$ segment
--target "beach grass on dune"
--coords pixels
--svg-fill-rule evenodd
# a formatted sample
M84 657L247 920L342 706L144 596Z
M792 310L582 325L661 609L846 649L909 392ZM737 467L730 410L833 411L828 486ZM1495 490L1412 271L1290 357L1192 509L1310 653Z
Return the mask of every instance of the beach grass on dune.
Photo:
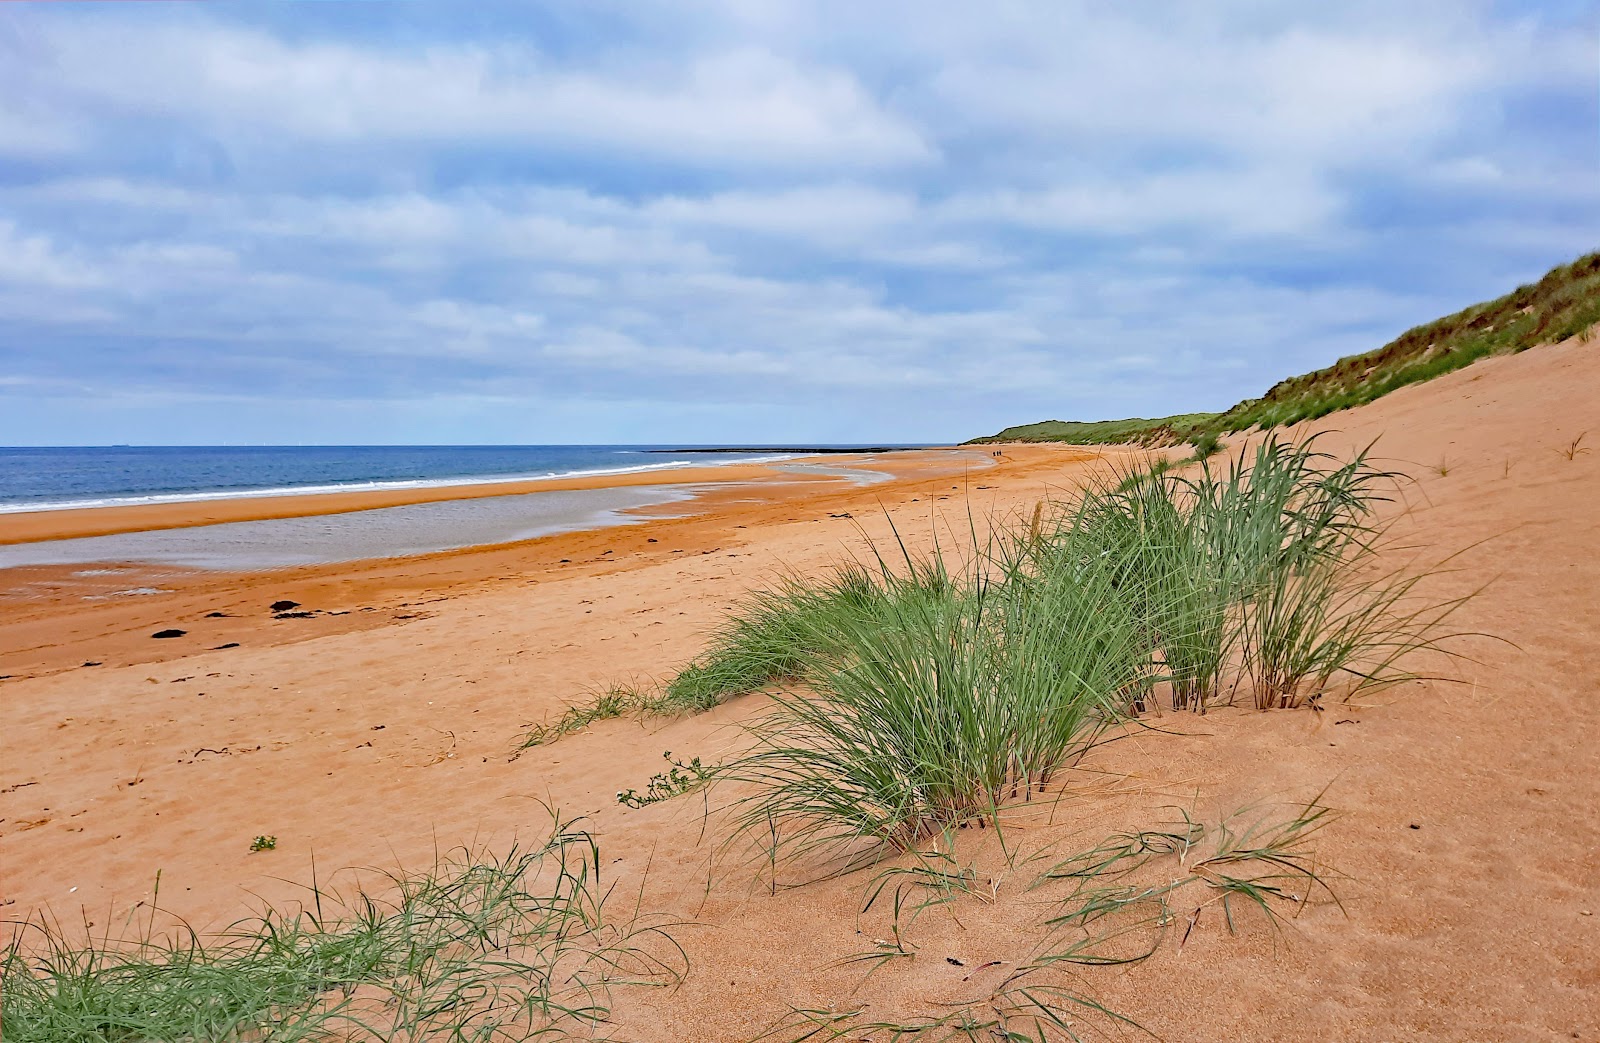
M1008 801L1033 799L1112 728L1167 701L1173 709L1200 711L1243 694L1261 708L1289 708L1388 686L1416 675L1405 666L1414 652L1448 649L1447 620L1463 599L1432 598L1427 569L1380 570L1375 563L1386 531L1377 509L1397 496L1403 476L1374 466L1365 451L1343 460L1322 451L1316 438L1300 443L1273 438L1188 474L1163 470L1111 475L1064 501L1042 506L1029 519L995 525L987 543L966 548L961 563L939 548L920 558L899 547L899 567L850 565L817 582L795 577L749 598L714 635L708 652L649 698L678 710L702 709L751 691L768 690L773 703L748 728L752 748L721 766L717 778L747 784L733 804L738 830L771 865L791 859L843 867L915 846L948 826L990 821Z
M803 681L808 664L837 646L839 629L855 621L876 618L896 604L938 597L952 585L940 561L899 574L880 561L875 568L853 562L838 565L825 580L785 577L768 590L753 591L712 634L707 651L658 685L613 685L565 709L552 720L530 726L518 742L517 752L556 741L595 722L631 714L672 715L705 712L728 700L782 683Z
M304 1043L450 1039L491 1041L583 1037L608 1020L612 990L629 985L669 985L681 979L687 962L660 922L616 904L600 877L602 863L596 842L576 822L557 819L546 843L497 855L465 851L422 873L394 873L346 898L314 885L306 902L290 912L271 910L209 938L184 927L160 931L151 919L113 934L110 928L74 930L46 916L8 924L9 943L0 956L0 1035L10 1043L115 1043L141 1041L262 1041Z
M1387 529L1378 511L1398 498L1406 476L1374 465L1367 450L1339 459L1316 436L1296 443L1276 436L1189 470L1160 467L1105 475L1066 499L1039 505L1028 519L997 520L982 545L975 536L959 557L938 546L919 557L903 544L867 565L851 561L816 579L796 575L749 595L713 633L707 651L675 675L653 688L614 690L576 707L529 738L547 742L595 720L627 713L693 713L759 690L770 694L771 706L746 726L750 749L718 767L714 780L745 783L732 805L737 829L769 866L795 859L842 868L916 846L947 827L992 821L1007 802L1033 799L1109 731L1166 703L1174 710L1200 711L1244 696L1259 709L1288 709L1383 688L1411 678L1417 652L1453 653L1449 619L1466 599L1434 597L1429 567L1381 567Z
M1097 568L1001 585L975 576L934 596L883 601L877 614L840 620L831 647L807 665L805 689L778 692L770 712L752 727L755 750L724 767L724 777L756 784L756 794L741 807L741 825L748 835L774 837L770 858L852 850L861 842L904 850L946 824L984 818L1014 792L1026 794L1049 785L1052 775L1088 747L1098 729L1116 717L1113 705L1142 674L1142 648L1133 619L1112 592L1110 574Z

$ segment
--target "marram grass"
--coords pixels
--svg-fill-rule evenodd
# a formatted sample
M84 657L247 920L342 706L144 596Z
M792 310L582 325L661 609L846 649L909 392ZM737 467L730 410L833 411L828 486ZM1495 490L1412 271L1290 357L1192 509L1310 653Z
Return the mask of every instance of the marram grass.
M602 862L594 839L575 822L557 819L546 843L497 855L463 851L423 873L398 873L345 899L314 886L304 907L285 912L271 909L210 939L185 928L162 933L150 921L120 933L75 931L45 916L6 924L10 940L0 956L0 1037L11 1043L350 1043L426 1040L512 1041L590 1037L609 1017L612 992L629 985L670 985L681 979L687 963L662 923L616 905L600 878Z
M724 765L720 778L747 784L732 806L742 835L771 864L793 859L842 869L916 845L952 825L992 821L1001 806L1045 790L1112 727L1165 701L1174 709L1198 711L1245 693L1259 708L1289 708L1382 687L1415 676L1405 665L1416 652L1449 650L1448 619L1464 600L1432 598L1426 570L1379 571L1375 564L1385 533L1378 509L1397 497L1401 475L1376 467L1365 451L1343 460L1322 451L1316 438L1297 444L1272 438L1215 466L1205 461L1197 472L1116 475L996 532L957 569L939 551L919 560L902 550L905 579L887 568L846 570L849 580L810 587L798 578L757 597L716 638L697 670L754 659L765 665L718 692L717 700L759 688L772 690L772 706L748 727L752 749ZM760 657L748 656L753 632L779 636Z

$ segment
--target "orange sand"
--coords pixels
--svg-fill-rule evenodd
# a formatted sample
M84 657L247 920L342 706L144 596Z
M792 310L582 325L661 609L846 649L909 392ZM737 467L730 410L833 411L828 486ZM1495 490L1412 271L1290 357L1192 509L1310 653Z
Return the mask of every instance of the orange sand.
M983 962L1026 959L1038 913L1017 879L997 879L997 901L967 899L925 914L910 934L918 953L872 975L838 960L869 947L882 918L860 916L864 875L769 894L740 871L706 876L718 824L702 835L700 802L686 799L628 811L613 796L661 769L661 751L721 760L761 700L749 697L692 720L609 722L511 761L520 730L606 682L663 675L695 654L729 603L781 567L811 571L890 535L884 508L915 547L965 530L969 511L1022 511L1102 462L1092 450L1015 446L999 466L962 478L940 454L913 454L901 479L865 490L821 482L730 487L710 495L708 514L482 551L258 575L161 577L173 593L129 601L82 602L70 576L0 576L0 673L33 675L0 682L0 866L8 915L38 908L120 922L161 872L162 904L198 925L222 925L246 911L253 893L284 901L316 866L426 864L435 848L538 836L546 802L589 818L615 882L677 920L692 970L679 990L620 992L613 1031L620 1039L749 1040L791 1007L868 1009L867 1018L938 1013L976 988L962 979ZM1345 907L1313 903L1281 934L1249 919L1231 936L1214 910L1143 965L1082 972L1082 989L1168 1040L1571 1040L1600 1036L1600 451L1567 459L1557 451L1587 427L1600 439L1600 350L1572 343L1492 360L1323 421L1330 447L1367 444L1417 477L1396 531L1432 556L1465 548L1437 589L1448 594L1493 585L1460 613L1461 628L1505 639L1467 638L1460 683L1413 683L1368 706L1181 716L1091 753L1052 812L1020 817L1009 836L1014 844L1093 843L1113 831L1160 822L1179 804L1206 819L1256 802L1324 797L1343 813L1316 845ZM273 621L265 606L281 596L350 615ZM150 641L149 631L172 624L191 631L183 640ZM249 854L256 833L278 836L276 852ZM977 852L994 834L964 838Z

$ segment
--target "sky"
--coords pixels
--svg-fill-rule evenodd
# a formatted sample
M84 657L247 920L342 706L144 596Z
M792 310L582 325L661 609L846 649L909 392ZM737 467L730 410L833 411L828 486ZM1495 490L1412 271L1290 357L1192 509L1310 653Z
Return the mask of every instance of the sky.
M0 4L0 444L943 443L1047 418L1092 419L1223 409L1287 377L1378 346L1410 326L1505 292L1600 245L1600 3L1357 0L1338 2L959 3L551 0L539 3L410 2Z

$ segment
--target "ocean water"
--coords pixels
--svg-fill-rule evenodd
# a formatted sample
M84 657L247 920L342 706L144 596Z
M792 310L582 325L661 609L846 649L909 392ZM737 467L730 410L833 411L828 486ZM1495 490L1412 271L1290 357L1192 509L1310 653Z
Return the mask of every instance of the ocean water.
M285 494L301 494L471 484L555 476L651 471L784 458L790 454L760 450L710 453L703 447L647 446L459 446L247 447L116 447L0 448L0 513Z
M555 476L638 472L661 473L661 483L634 487L547 491L360 510L335 515L240 522L0 546L0 568L130 562L204 569L255 570L419 554L524 540L560 532L637 523L639 508L681 504L668 510L693 512L694 487L671 482L674 469L765 460L781 471L829 475L864 485L889 477L870 467L784 461L806 450L711 451L695 447L585 446L532 446L528 447L276 447L0 449L0 513L203 500L268 494L283 495L505 482ZM830 451L857 447L818 447Z

